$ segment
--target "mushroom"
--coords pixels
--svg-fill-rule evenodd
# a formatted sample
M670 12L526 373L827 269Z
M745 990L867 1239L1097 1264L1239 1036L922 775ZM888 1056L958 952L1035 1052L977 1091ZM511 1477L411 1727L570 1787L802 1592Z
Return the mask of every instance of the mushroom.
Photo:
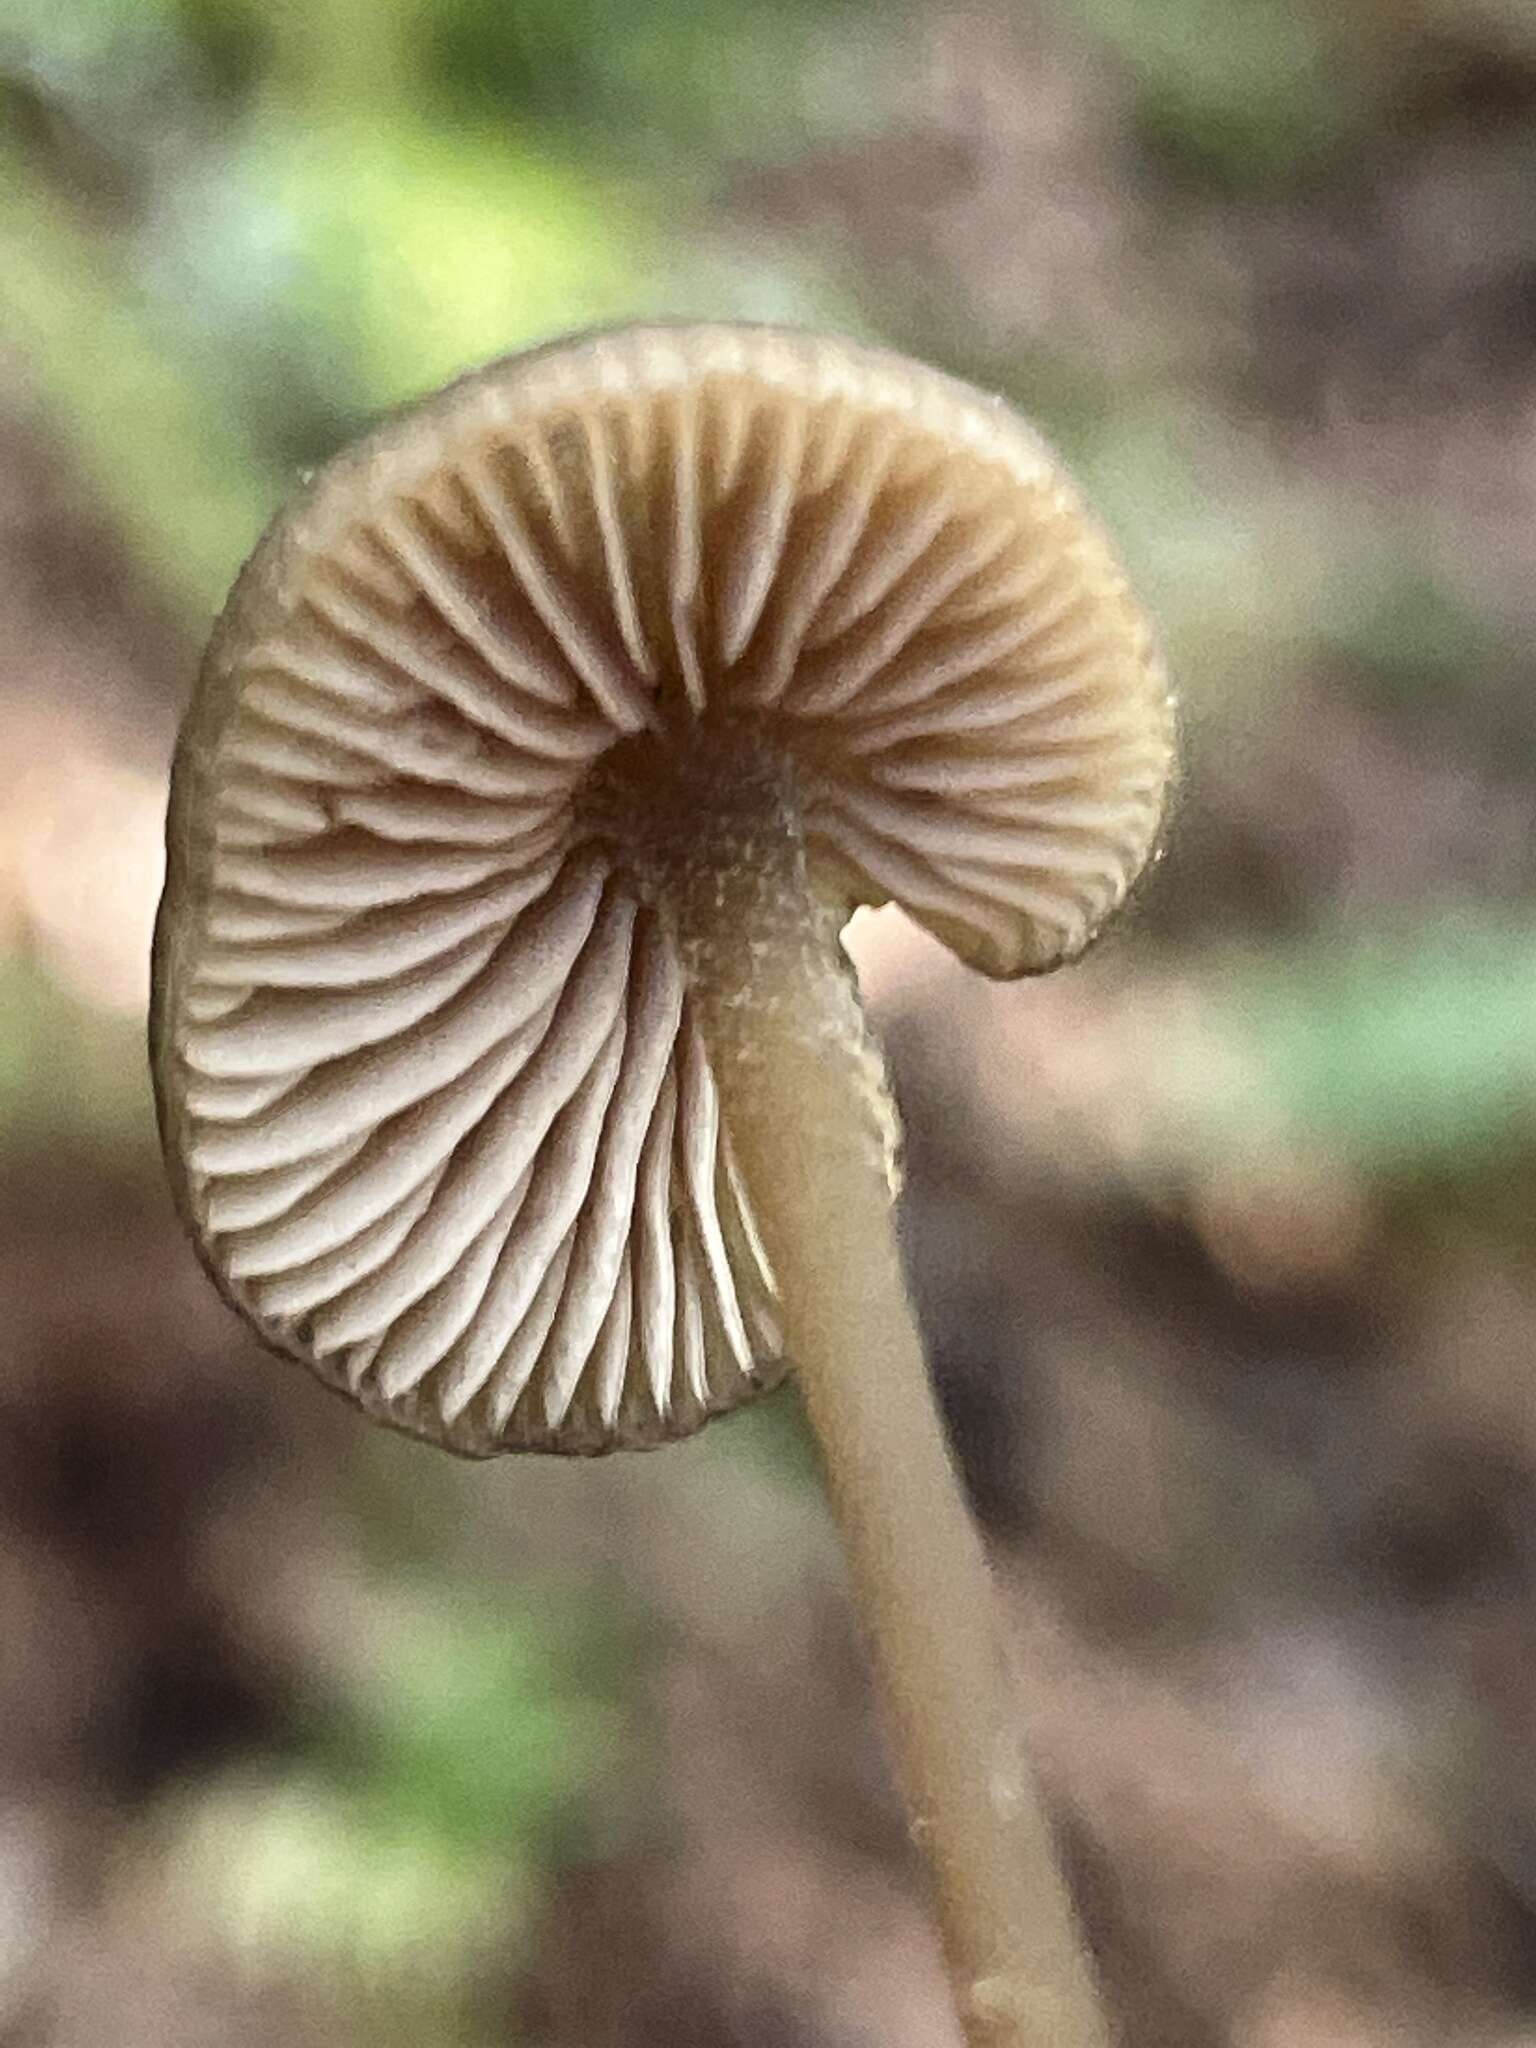
M1039 973L1082 951L1153 851L1173 752L1169 693L1152 637L1104 538L1043 441L1002 402L888 352L794 332L712 325L598 333L493 364L390 421L328 466L270 528L237 583L209 648L175 758L150 1036L164 1150L181 1212L212 1279L270 1348L300 1361L379 1420L473 1457L520 1449L594 1453L681 1437L796 1371L821 1449L968 2040L1084 2048L1105 2038L1090 1973L1015 1735L983 1552L958 1490L908 1306L892 1228L896 1118L838 935L855 907L893 902L989 976Z

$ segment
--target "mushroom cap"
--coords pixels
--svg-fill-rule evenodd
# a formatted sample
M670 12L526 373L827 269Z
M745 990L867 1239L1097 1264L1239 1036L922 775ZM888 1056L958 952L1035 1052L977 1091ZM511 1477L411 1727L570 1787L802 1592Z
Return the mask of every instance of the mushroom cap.
M813 883L841 912L894 900L983 972L1005 977L1049 968L1083 948L1152 852L1172 759L1172 711L1154 640L1101 533L1044 443L1006 404L890 353L783 330L641 327L582 338L494 364L392 420L331 463L272 525L237 582L208 650L175 759L150 1035L163 1142L179 1204L209 1273L261 1336L384 1421L474 1456L520 1448L589 1452L680 1437L783 1376L774 1291L669 922L584 802L615 748L736 719L790 763Z

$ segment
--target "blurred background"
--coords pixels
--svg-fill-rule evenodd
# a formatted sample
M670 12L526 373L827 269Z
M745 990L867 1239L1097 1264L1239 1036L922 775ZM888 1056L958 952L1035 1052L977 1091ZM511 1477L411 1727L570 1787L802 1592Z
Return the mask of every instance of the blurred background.
M1536 2042L1536 307L1536 11L1524 0L1045 0L1023 7L796 0L0 0L0 2042L4 2047L955 2048L913 1858L889 1784L835 1553L791 1395L654 1458L468 1468L377 1433L244 1338L181 1242L159 1174L141 1035L166 762L211 613L267 515L304 471L383 410L489 355L593 321L682 312L823 324L892 343L1008 393L1042 422L1104 510L1164 627L1187 718L1188 776L1166 859L1124 926L1077 971L1021 988L972 981L888 912L853 934L909 1123L908 1256L938 1378L1017 1633L1021 1697L1130 2048L1505 2048Z

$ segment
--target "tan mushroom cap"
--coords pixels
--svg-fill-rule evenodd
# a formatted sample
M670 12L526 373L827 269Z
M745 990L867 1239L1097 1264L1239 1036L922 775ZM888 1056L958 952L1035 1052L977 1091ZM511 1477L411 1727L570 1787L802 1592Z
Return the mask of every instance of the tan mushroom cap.
M181 1206L210 1273L262 1336L386 1421L473 1455L525 1447L588 1452L684 1435L783 1375L774 1293L669 924L584 802L601 760L625 739L742 723L791 764L816 884L842 909L894 900L988 974L1037 972L1082 949L1152 850L1173 750L1168 691L1151 636L1102 536L1042 441L1002 403L891 354L790 332L701 326L601 334L494 365L393 421L332 463L271 528L241 577L212 641L175 762L151 1039L165 1148Z

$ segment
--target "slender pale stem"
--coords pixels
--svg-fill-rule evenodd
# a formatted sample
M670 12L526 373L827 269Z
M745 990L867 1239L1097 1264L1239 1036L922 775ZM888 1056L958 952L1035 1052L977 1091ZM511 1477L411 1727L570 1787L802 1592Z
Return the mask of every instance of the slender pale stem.
M1010 1696L988 1563L958 1485L908 1303L894 1234L883 1079L837 939L835 921L809 889L799 832L784 806L747 802L738 784L730 829L692 802L688 826L714 841L666 878L727 1120L781 1298L786 1344L822 1454L857 1604L867 1631L913 1833L931 1868L941 1936L967 2040L974 2048L1102 2048L1109 2038L1046 1818L1024 1757L1018 1702Z

